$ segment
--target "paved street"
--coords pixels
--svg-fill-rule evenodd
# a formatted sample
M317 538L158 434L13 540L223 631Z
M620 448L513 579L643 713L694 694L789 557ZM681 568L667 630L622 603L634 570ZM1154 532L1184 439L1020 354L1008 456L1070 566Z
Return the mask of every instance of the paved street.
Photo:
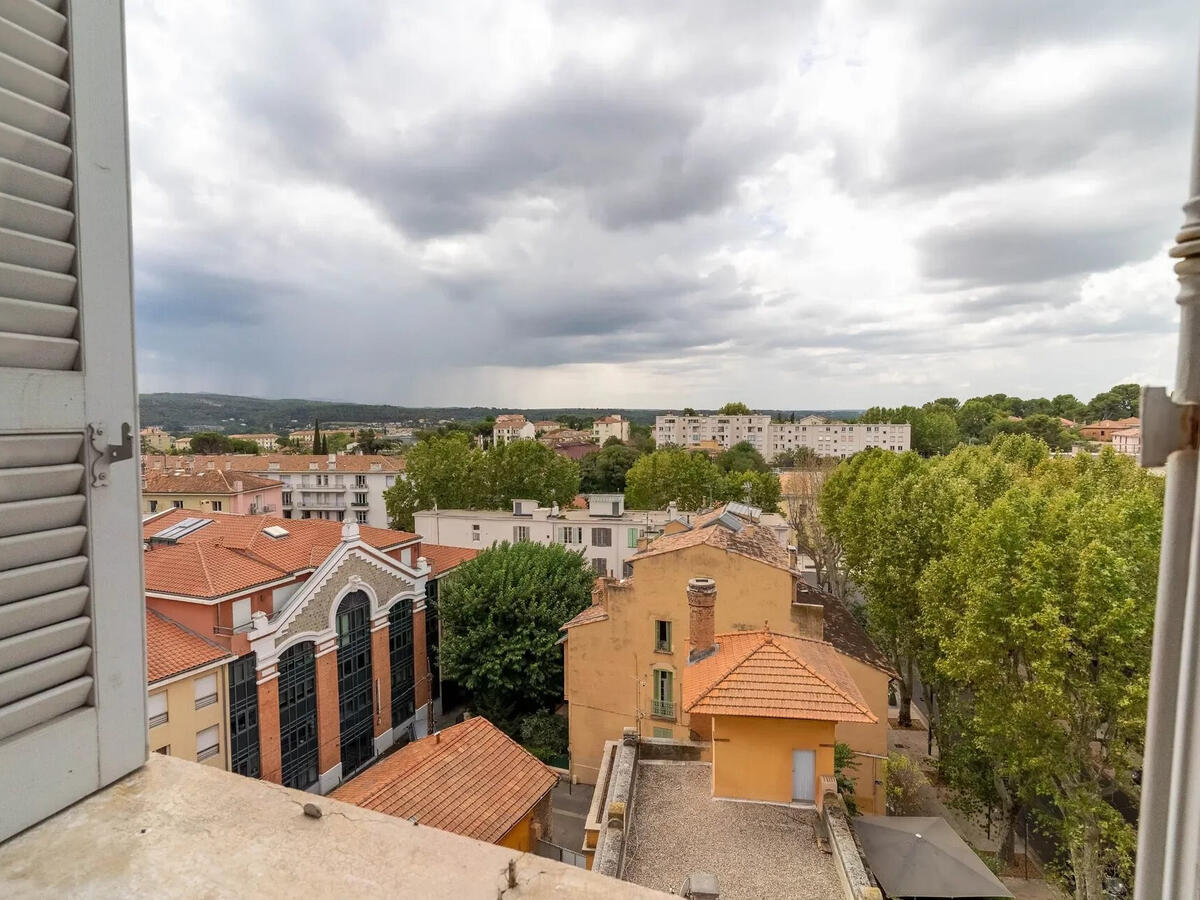
M571 785L567 779L560 779L559 783L553 790L551 800L551 842L574 851L581 851L584 832L584 822L593 797L594 785Z

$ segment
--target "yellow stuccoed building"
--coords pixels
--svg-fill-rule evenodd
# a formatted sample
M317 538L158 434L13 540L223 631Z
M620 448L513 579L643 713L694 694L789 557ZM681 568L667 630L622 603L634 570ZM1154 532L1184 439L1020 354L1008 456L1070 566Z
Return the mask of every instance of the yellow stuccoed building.
M568 705L571 775L581 783L596 783L605 741L620 739L623 727L635 727L641 737L701 742L703 759L713 759L707 718L694 723L683 707L683 686L689 656L689 581L700 576L714 581L713 625L716 633L767 631L819 641L827 645L863 700L872 720L814 724L815 730L832 731L835 741L847 743L856 753L856 800L864 813L884 812L884 762L887 751L887 696L892 667L841 603L804 583L773 531L722 509L657 539L631 560L632 575L624 580L597 579L592 605L564 626L564 689ZM726 727L743 730L780 727L755 721L726 722ZM829 759L831 767L832 746L825 746ZM817 742L832 745L827 737Z

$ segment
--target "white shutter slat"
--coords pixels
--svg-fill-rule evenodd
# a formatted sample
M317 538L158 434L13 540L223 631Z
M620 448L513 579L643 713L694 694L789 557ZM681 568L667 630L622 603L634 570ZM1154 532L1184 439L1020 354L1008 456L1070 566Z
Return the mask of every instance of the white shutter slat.
M0 228L23 232L43 238L64 241L70 237L74 216L70 211L23 198L0 192Z
M6 738L71 711L85 703L92 688L93 679L89 676L83 676L15 703L0 707L0 741Z
M56 11L61 3L48 4L32 0L0 0L0 16L8 19L44 39L56 43L62 40L66 25L66 18Z
M0 675L0 706L17 702L35 694L84 675L90 658L90 648L81 647Z
M32 133L0 119L0 155L57 176L64 176L68 171L71 155L70 148L65 145Z
M9 604L0 605L0 638L6 638L80 616L84 610L88 595L88 587L81 586ZM6 702L0 698L0 703Z
M0 228L0 261L22 266L59 273L66 273L71 266L74 256L74 248L71 244L8 229Z
M66 137L70 122L69 118L66 114L28 98L10 89L4 81L0 79L0 119L14 127L56 143L61 143Z
M30 301L67 305L73 302L76 283L76 278L72 275L41 271L36 269L0 262L0 295Z
M0 8L0 51L8 54L30 65L56 77L63 74L68 56L66 48L57 43L58 38L51 40L22 25L20 21L21 16L13 17L11 11L5 8L13 4L8 0L4 0L4 4Z
M65 207L71 198L72 184L70 180L18 162L0 157L0 191L21 198L37 202L52 207Z
M78 342L72 339L67 339L20 334L0 333L0 358L6 366L17 368L32 368L65 371L73 369L78 353Z
M65 528L21 534L0 538L0 570L9 570L80 555L87 532L86 526L79 525Z
M88 560L85 555L8 571L0 573L0 605L26 599L40 594L62 590L80 584L87 570Z
M30 334L40 337L53 337L66 338L73 334L78 316L77 310L73 307L33 302L0 297L0 332L7 332L11 334Z
M75 276L74 211L67 208L72 192L68 175L73 157L70 145L71 119L65 108L69 98L69 84L64 79L67 50L58 43L65 39L65 17L36 0L0 0L0 367L62 372L77 369L81 362L77 334L77 280ZM63 307L66 315L34 311L24 303Z
M69 91L67 83L60 78L55 77L5 53L0 52L0 84L22 96L56 110L62 110Z
M65 527L80 523L86 499L81 495L65 496L44 498L0 504L0 538L27 532L36 532Z
M0 640L0 673L24 666L44 658L73 649L84 643L91 620L85 615Z
M10 468L0 468L0 502L8 502L71 494L79 491L83 475L83 465L76 463L58 465Z
M5 469L66 464L76 462L82 447L82 434L58 434L56 435L0 435L0 470Z

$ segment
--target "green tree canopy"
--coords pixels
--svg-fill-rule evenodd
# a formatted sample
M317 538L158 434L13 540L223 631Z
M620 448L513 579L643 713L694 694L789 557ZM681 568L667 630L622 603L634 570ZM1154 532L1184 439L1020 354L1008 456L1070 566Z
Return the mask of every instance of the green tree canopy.
M715 461L718 468L724 473L745 471L766 472L769 468L763 456L748 442L744 441L736 444L718 456Z
M626 507L633 509L662 509L674 500L682 509L702 509L713 501L718 470L705 454L668 447L640 457L626 473Z
M744 403L740 402L730 402L725 404L715 412L718 415L751 415L755 412Z
M255 441L243 439L235 439L218 432L198 432L190 438L190 448L192 453L205 455L234 453L251 454L258 455L262 450Z
M639 451L618 441L614 444L606 444L601 450L590 453L580 461L580 492L585 493L624 493L626 486L626 474L641 456Z
M500 509L508 507L513 499L533 499L544 505L570 503L577 494L579 486L579 466L536 441L520 440L483 450L475 447L465 432L454 432L443 437L434 435L410 448L405 456L406 476L385 492L388 514L394 528L413 528L413 515L417 510L437 507L456 508Z
M594 574L582 556L558 544L541 545L533 542L503 543L480 553L475 559L460 565L441 587L439 613L443 629L440 657L444 673L469 692L473 708L512 734L523 716L551 708L562 698L562 651L557 645L560 627L589 605Z

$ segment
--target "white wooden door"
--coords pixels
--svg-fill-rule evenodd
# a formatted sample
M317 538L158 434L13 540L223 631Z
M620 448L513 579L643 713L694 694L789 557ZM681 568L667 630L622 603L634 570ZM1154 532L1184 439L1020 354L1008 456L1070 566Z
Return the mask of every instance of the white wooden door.
M815 750L808 750L794 749L792 755L792 798L794 802L815 802Z

